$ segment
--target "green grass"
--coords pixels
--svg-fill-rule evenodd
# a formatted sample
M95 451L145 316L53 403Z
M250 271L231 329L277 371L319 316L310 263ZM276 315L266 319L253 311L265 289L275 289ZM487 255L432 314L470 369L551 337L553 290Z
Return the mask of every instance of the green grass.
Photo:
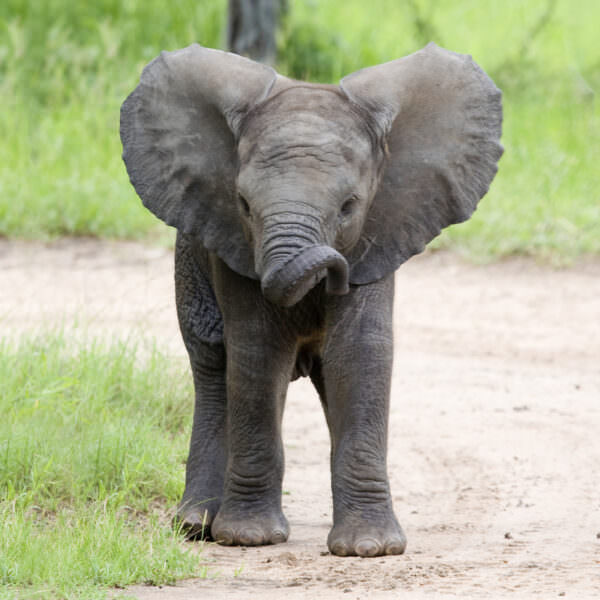
M368 3L357 0L296 0L280 32L279 70L294 77L334 82L350 71L411 53L431 39L453 50L471 53L504 90L505 120L503 141L506 151L491 190L471 222L451 228L433 244L437 247L452 247L479 261L517 253L559 260L600 253L600 171L594 161L600 153L600 46L597 41L600 4L594 0L488 0L409 0L374 0ZM208 46L222 46L226 0L188 0L166 3L155 0L100 0L94 3L71 3L64 0L5 0L0 7L0 92L4 102L0 120L0 235L40 237L87 235L152 239L163 231L159 222L143 209L129 183L119 155L118 114L120 104L136 84L143 66L163 49L175 49L197 41Z
M107 345L92 341L69 342L64 334L0 342L0 491L0 596L11 598L105 598L107 588L141 582L164 584L183 577L205 575L197 555L170 526L172 511L183 490L184 464L188 446L192 391L184 365L174 366L154 350L138 352L135 347L121 343Z

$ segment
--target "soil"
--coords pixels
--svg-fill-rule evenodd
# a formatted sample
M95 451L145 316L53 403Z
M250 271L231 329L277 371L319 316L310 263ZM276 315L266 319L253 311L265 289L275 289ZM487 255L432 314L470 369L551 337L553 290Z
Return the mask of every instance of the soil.
M410 541L405 556L366 559L329 556L325 542L331 522L327 431L316 394L306 378L290 386L284 424L286 463L283 504L293 530L287 544L258 548L228 548L205 543L199 559L208 566L208 578L160 588L136 585L125 593L141 600L185 600L195 598L319 598L326 599L497 597L548 598L562 596L577 598L600 597L600 261L595 260L560 271L522 258L478 267L446 252L416 256L398 271L396 288L395 351L388 463L395 508ZM172 252L168 249L90 240L64 240L50 245L0 241L0 319L4 336L63 324L67 331L146 339L152 337L173 360L186 360L174 312Z

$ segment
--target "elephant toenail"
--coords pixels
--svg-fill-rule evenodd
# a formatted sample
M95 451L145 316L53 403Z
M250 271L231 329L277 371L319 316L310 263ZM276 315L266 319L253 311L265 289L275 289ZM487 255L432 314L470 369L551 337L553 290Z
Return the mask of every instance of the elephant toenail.
M185 539L189 541L201 541L206 540L209 536L209 531L208 527L203 528L201 524L190 525L186 523L181 529L181 530L185 536Z
M216 541L220 544L229 546L234 545L234 535L232 530L228 529L221 530L216 536Z
M271 537L271 543L274 544L282 543L286 541L287 540L287 536L284 531L279 530L275 530L277 531L274 531Z
M376 540L367 538L362 540L356 544L355 549L357 555L360 556L369 557L381 554L381 546Z
M387 544L385 548L385 554L390 555L394 555L403 554L405 550L406 546L406 540L396 540Z
M347 556L348 554L348 549L346 545L342 542L339 542L334 544L331 548L331 553L338 556Z
M252 528L244 530L240 535L239 540L239 544L245 546L249 546L260 545L264 543L264 537L261 532L257 529Z

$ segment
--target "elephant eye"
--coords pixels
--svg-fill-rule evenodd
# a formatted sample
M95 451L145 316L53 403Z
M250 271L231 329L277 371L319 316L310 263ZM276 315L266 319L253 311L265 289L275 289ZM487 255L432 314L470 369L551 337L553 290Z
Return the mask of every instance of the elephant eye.
M341 208L340 213L342 217L346 218L352 215L354 211L357 200L356 196L352 196L344 202Z
M246 200L241 194L238 194L238 201L240 205L242 213L246 216L250 216L250 208L247 201Z

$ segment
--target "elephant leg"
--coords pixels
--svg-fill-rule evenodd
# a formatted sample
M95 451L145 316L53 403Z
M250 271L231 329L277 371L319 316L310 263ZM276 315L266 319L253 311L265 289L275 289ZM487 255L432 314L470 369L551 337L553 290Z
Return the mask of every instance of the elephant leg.
M292 346L288 351L273 347L273 343L257 342L256 338L241 337L246 343L227 346L228 445L229 449L222 504L212 526L212 537L222 544L250 546L279 543L287 540L289 533L289 525L282 511L282 483L284 464L281 424L286 393L295 358L295 350ZM275 340L278 334L268 334L268 339Z
M211 524L218 511L222 499L224 474L227 459L226 440L225 359L223 348L218 346L206 346L196 349L191 361L195 390L195 401L193 425L186 471L185 489L177 510L177 519L190 539L211 539Z
M178 506L176 520L187 533L189 538L210 538L210 527L221 503L224 475L227 458L226 441L226 363L222 332L222 319L206 275L207 269L202 256L194 247L193 240L180 234L177 239L175 257L175 272L177 309L181 332L190 360L195 390L195 400L193 424L188 458L186 465L186 482L182 499Z
M330 324L323 351L322 370L326 399L325 406L332 444L331 462L333 503L333 526L328 538L329 549L334 554L368 556L403 553L406 543L405 536L394 514L386 466L388 416L393 351L392 312L394 287L393 275L373 284L354 288L350 296L333 300L329 316Z
M288 538L289 527L282 511L282 483L284 463L281 427L286 392L294 369L297 350L296 336L287 327L280 310L263 298L259 282L239 276L215 258L215 291L223 312L226 357L227 419L227 442L228 452L221 506L211 528L213 538L226 545L259 545L283 542Z
M314 357L311 371L309 375L312 383L319 396L326 419L330 434L332 430L332 425L330 419L330 413L328 409L327 398L324 378L323 373L323 367L321 357Z

